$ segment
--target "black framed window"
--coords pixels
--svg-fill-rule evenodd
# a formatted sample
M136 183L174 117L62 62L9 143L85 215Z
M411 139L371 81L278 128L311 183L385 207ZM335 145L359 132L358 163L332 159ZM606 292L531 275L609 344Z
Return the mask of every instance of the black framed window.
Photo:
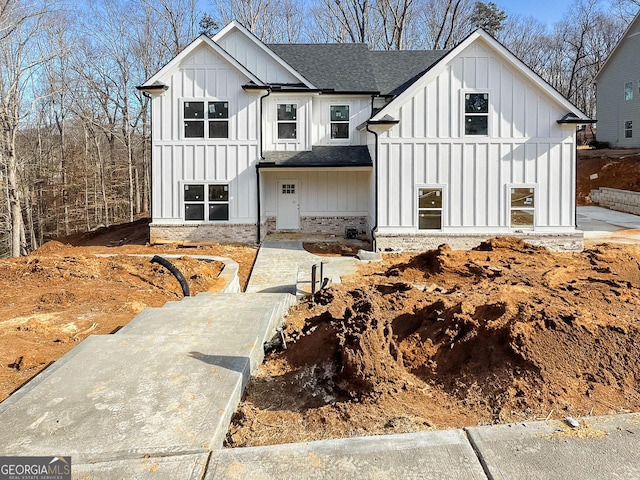
M633 138L633 122L631 121L625 121L624 124L624 138Z
M277 135L278 139L297 139L297 105L293 104L277 104Z
M207 138L229 138L229 102L223 101L212 101L208 102L200 101L184 101L183 106L184 138L205 138L205 133ZM205 104L207 108L205 113Z
M488 134L489 102L489 93L466 93L465 96L464 106L465 110L465 135L472 135L487 136Z
M331 105L330 110L331 136L332 139L349 139L349 120L350 116L349 111L349 105Z
M191 221L229 221L229 188L228 184L184 184L184 203L185 221Z

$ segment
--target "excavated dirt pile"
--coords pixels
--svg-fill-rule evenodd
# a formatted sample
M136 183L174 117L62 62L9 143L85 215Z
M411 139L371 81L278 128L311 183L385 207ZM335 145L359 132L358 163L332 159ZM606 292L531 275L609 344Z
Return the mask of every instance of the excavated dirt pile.
M469 252L453 251L447 246L415 256L389 256L383 265L371 265L356 278L318 293L314 305L302 304L290 316L285 329L287 348L272 354L251 384L232 425L228 440L229 446L246 446L358 435L399 432L505 422L640 410L640 247L601 245L581 253L558 254L511 239L494 239Z

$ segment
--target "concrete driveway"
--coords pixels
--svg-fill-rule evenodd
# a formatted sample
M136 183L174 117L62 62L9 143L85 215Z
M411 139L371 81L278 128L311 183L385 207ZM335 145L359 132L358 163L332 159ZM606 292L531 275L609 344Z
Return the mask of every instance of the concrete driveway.
M585 206L581 207L577 207L577 225L580 230L584 231L584 238L585 244L599 243L608 242L613 243L640 244L640 216L630 214L611 210L605 208L594 206Z

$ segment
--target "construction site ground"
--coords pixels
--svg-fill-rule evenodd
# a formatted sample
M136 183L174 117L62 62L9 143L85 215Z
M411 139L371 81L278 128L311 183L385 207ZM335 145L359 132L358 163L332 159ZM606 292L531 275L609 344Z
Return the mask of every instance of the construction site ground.
M413 431L513 421L640 411L640 375L638 321L640 310L640 251L633 245L591 245L584 252L556 254L509 239L491 241L472 252L452 252L446 247L430 252L385 256L383 263L366 265L355 275L321 293L314 304L302 303L291 312L284 332L288 349L273 351L250 385L229 433L228 446L247 446L369 434ZM181 296L179 284L169 272L145 258L125 257L130 253L228 256L239 263L241 284L246 284L258 247L229 245L200 247L148 246L148 222L141 222L50 242L26 257L0 260L0 287L4 290L0 307L0 400L91 334L109 334L124 325L144 308L158 306ZM593 159L591 150L578 164L578 203L589 204L588 190L601 186L636 190L640 161L636 151L608 151ZM216 277L222 265L183 259L174 262L183 271L195 293L219 289ZM312 242L307 248L317 254L348 254L352 251ZM117 254L109 258L94 257L96 253Z

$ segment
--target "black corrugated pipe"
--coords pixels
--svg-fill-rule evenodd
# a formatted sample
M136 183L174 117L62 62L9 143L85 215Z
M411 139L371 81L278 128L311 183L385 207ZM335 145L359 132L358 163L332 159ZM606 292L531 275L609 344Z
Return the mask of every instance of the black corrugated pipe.
M256 164L257 192L257 244L261 244L261 202L260 179L260 170L259 165L260 161L264 160L263 153L263 117L263 100L270 95L271 91L271 87L267 87L267 94L260 96L260 116L259 120L260 126L259 159L258 164Z
M374 172L374 179L375 185L374 198L375 196L374 205L375 205L374 224L373 228L371 229L372 243L372 251L375 252L377 251L377 241L375 236L375 232L378 226L378 210L379 206L378 191L378 133L374 131L369 129L369 125L367 122L366 131L371 133L375 136L374 159L373 158Z
M149 263L156 263L161 265L169 270L179 282L181 286L183 294L186 297L190 296L190 290L188 284L186 280L182 274L172 263L165 259L155 254Z

